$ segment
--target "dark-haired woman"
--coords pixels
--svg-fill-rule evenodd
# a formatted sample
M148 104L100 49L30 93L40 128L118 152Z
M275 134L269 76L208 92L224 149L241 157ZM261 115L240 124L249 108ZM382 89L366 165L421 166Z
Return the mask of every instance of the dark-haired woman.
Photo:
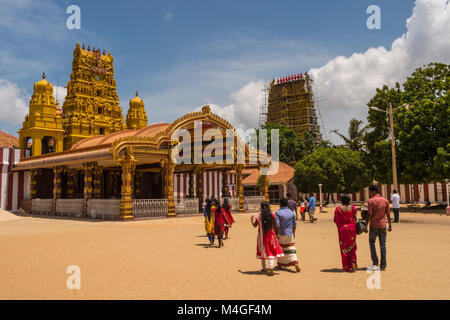
M228 239L229 229L234 222L233 216L232 216L231 212L231 208L228 202L228 200L226 197L223 202L222 208L223 208L225 215L229 222L229 224L226 224L224 229L225 239Z
M356 252L357 248L356 239L357 232L356 231L356 217L357 213L356 208L352 205L350 205L350 197L346 195L341 195L341 201L342 205L338 206L335 210L334 222L336 223L338 229L340 250L341 254L343 269L347 272L354 272L357 268L357 261Z
M261 212L258 217L252 216L251 221L254 227L258 227L257 246L257 251L256 258L261 259L262 271L267 271L269 275L273 276L273 270L275 266L275 260L280 257L285 256L277 238L275 230L276 228L275 216L271 213L269 204L266 202L261 202Z
M205 225L205 230L207 234L210 244L210 246L212 246L214 242L214 216L213 212L212 203L210 199L207 199L204 207Z
M220 202L218 200L214 200L214 206L213 210L214 214L214 234L217 235L219 243L219 248L223 246L223 237L225 228L225 224L229 224L228 218L227 218L225 214L225 210L220 206Z

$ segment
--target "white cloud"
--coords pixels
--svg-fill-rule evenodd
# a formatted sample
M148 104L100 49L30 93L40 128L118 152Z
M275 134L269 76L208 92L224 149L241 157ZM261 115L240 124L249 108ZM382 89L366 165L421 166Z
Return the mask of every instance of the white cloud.
M320 103L320 109L326 126L328 130L336 128L340 129L342 133L346 132L349 120L354 117L365 120L367 115L367 104L376 92L376 89L384 85L393 86L397 82L401 83L418 67L431 62L437 62L450 63L450 9L446 0L417 0L412 15L407 21L407 32L393 42L390 50L383 47L371 48L363 53L355 53L349 57L336 57L321 68L314 68L310 71L313 77L320 96L325 96L326 100Z
M19 88L16 84L4 79L0 79L0 107L2 112L0 112L0 121L9 123L14 124L20 125L28 111L28 105L26 101L29 100L29 97L25 91Z
M165 20L169 20L173 19L174 15L172 12L169 12L165 14L164 17Z
M255 128L258 126L259 114L259 106L261 106L262 100L262 90L265 82L261 81L254 82L252 81L236 92L231 93L230 96L232 103L225 106L221 106L213 103L209 104L212 112L227 120L237 129L241 129L245 130L249 128ZM198 108L194 111L198 111L202 108ZM255 106L257 106L257 110L255 110Z
M55 100L57 100L58 101L60 106L62 107L63 104L66 96L67 94L67 90L65 87L53 85L53 93Z

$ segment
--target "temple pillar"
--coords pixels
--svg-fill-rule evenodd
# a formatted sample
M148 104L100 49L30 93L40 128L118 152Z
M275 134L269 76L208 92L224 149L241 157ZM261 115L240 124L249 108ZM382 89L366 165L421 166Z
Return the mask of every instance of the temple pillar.
M228 195L229 190L228 186L227 181L228 170L222 170L222 197L227 197Z
M74 186L74 179L75 171L72 169L67 169L67 198L70 199L74 198L75 191Z
M194 170L194 171L196 178L196 196L199 200L199 212L202 212L203 196L203 175L204 169L199 167L195 167Z
M102 167L95 164L93 168L93 198L100 199L101 199L102 195L102 179L103 169Z
M133 194L133 198L139 197L140 196L141 188L140 190L141 185L140 185L142 174L142 172L136 172L136 170L134 170L134 175Z
M174 195L174 174L175 164L171 162L169 157L169 159L167 160L163 160L161 164L164 174L164 179L165 183L164 188L166 197L168 201L168 216L176 216L175 208Z
M266 202L270 202L268 189L269 185L269 180L267 175L261 175L261 192L264 197Z
M240 164L239 164L235 166L236 178L236 191L238 192L239 204L239 212L245 212L245 207L244 196L242 180L242 170L244 169L244 165Z
M61 198L61 188L62 176L63 168L61 167L54 167L53 170L54 176L53 185L53 189L52 208L51 215L55 215L56 213L56 204L57 200Z
M30 195L31 199L33 199L37 198L37 180L38 170L35 169L30 171Z
M84 187L83 208L82 213L83 217L88 215L87 209L88 199L92 199L93 189L93 170L94 164L92 163L85 163L83 164L85 173L84 178Z
M120 217L123 219L133 218L132 188L132 177L135 166L136 161L133 156L131 148L127 147L125 150L125 156L119 160L122 170L122 181L121 192L120 213Z
M194 172L192 169L189 173L189 185L188 189L189 197L193 198L194 196Z
M42 149L42 139L40 138L33 138L32 143L32 156L34 156L41 155Z

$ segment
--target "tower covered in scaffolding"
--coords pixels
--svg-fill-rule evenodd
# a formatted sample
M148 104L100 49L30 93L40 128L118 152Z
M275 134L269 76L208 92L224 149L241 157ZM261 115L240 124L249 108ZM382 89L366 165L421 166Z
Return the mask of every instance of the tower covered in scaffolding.
M264 118L266 124L278 124L286 126L296 132L300 137L304 136L305 132L310 131L314 134L316 142L320 142L322 139L318 122L313 92L312 79L306 72L304 77L300 72L300 74L287 76L273 80L268 88L268 98L263 104L268 103L261 108L261 114L265 112Z

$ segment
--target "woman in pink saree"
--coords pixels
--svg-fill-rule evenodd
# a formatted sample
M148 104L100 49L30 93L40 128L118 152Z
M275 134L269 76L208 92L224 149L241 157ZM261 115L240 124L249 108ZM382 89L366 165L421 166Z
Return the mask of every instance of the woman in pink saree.
M350 204L350 197L346 195L341 195L341 202L343 204L335 209L334 222L336 223L338 230L340 250L341 254L343 269L347 272L354 272L357 268L357 261L356 252L357 248L356 239L357 232L356 231L356 216L357 212L355 207Z

